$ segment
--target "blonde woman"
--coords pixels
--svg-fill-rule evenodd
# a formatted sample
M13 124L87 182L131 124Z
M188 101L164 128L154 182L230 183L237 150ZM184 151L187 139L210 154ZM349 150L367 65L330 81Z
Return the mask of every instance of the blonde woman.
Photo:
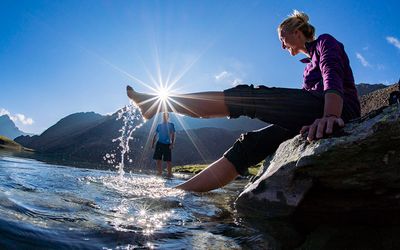
M295 11L278 26L278 35L283 49L287 50L292 56L302 53L307 57L300 61L305 64L301 89L292 89L247 85L240 85L222 92L207 92L178 95L171 97L182 105L174 104L174 112L196 117L206 118L227 116L234 118L244 115L253 118L257 118L271 124L263 129L242 134L232 147L225 152L223 156L200 173L177 187L184 190L203 192L221 187L233 180L240 174L244 174L249 167L261 161L276 150L281 143L299 133L308 132L307 140L317 140L333 132L334 126L342 126L351 119L360 117L360 106L352 72L347 55L342 44L329 34L325 34L315 37L315 29L309 22L309 17L304 13ZM130 98L138 104L146 118L151 118L156 112L149 101L153 96L135 92L129 85L127 91Z

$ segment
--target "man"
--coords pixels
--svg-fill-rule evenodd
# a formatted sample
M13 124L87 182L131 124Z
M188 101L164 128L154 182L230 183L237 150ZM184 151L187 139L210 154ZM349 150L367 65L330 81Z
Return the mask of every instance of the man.
M153 149L157 136L158 138L153 157L156 161L158 175L162 175L162 160L167 162L167 172L168 172L167 176L170 177L172 176L171 167L172 169L171 162L171 151L173 148L175 141L175 129L174 124L169 122L169 116L168 112L163 112L163 122L158 125L153 138L152 145Z

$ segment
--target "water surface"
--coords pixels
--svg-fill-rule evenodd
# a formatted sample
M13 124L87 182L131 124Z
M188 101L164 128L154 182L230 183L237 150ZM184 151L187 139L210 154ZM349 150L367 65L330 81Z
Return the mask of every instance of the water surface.
M265 238L256 229L241 223L232 206L234 200L245 183L244 181L236 181L225 188L205 194L190 193L171 188L185 180L176 178L166 179L159 177L130 173L119 174L113 171L105 171L47 164L36 160L21 158L0 153L0 244L3 249L40 248L51 249L127 249L144 248L167 249L219 249L268 248Z

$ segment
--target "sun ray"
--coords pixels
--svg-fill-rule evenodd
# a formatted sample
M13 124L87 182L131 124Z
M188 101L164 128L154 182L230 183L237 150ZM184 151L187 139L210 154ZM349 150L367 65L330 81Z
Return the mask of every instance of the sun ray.
M195 116L200 117L201 117L201 115L194 111L190 109L190 108L183 104L177 101L172 98L170 98L170 102L171 101L178 105L194 114ZM172 112L176 112L176 110L173 106L173 105L168 106L174 111Z
M197 62L207 51L210 47L211 48L214 43L214 41L212 41L198 54L198 56L187 65L184 68L170 84L171 88L172 87L188 72Z
M114 64L107 59L93 51L88 49L87 48L80 45L75 45L78 47L83 50L87 53L99 59L104 63L120 73L121 73L127 77L128 78L154 91L156 90L152 87L152 86L148 84L136 77L124 70Z
M157 45L155 45L155 49L156 63L157 74L159 87L161 87L162 89L163 85L162 74L161 69L159 53L159 49Z
M150 80L153 84L156 87L152 87L151 89L152 91L157 92L158 81L157 83L157 81L151 73L149 69L146 65L144 61L140 58L140 60L145 71Z
M152 102L156 100L157 102L158 98L159 97L155 96L153 97L138 103L138 105L142 105L147 103Z
M203 162L207 162L206 157L204 154L200 149L200 148L197 144L194 139L195 135L190 132L190 130L188 130L186 125L183 120L182 117L176 116L175 116L182 127L184 132L185 132L189 139L192 143L196 149L203 161ZM167 103L174 113L176 113L176 109L168 102ZM171 99L171 100L175 102L175 100ZM179 105L180 105L180 103L176 103ZM199 140L196 141L200 142ZM204 146L203 148L205 148Z
M159 105L158 104L157 111L157 112L153 119L152 124L150 128L150 132L147 137L146 143L145 144L141 155L141 159L140 162L144 162L144 158L148 156L146 155L145 154L150 147L151 142L152 144L152 138L159 119L160 110L161 106Z

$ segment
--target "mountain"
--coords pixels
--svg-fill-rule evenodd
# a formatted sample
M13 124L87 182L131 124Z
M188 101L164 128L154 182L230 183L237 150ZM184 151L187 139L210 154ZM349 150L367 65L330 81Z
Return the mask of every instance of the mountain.
M92 112L83 112L70 115L62 119L42 133L40 136L20 136L14 140L29 148L38 149L41 151L45 151L66 141L70 138L80 134L93 127L105 121L108 117Z
M13 139L19 136L23 135L27 135L28 134L18 129L14 123L7 114L2 116L0 116L0 135L6 136L7 137Z
M259 129L266 126L266 123L257 119L251 119L247 117L242 117L235 119L228 119L227 117L206 119L204 118L194 118L186 116L171 114L170 117L170 122L174 123L176 131L182 130L186 130L204 128L208 127L211 128L220 128L225 129L231 131L235 131L239 130L250 131L254 130ZM155 118L152 118L145 123L143 127L150 130ZM160 123L162 120L161 116L158 116L156 123Z
M388 87L389 86L387 86L383 84L375 84L359 83L361 84L357 84L356 87L358 94L360 97L368 94L374 91Z
M389 104L389 97L392 92L400 91L400 81L399 83L388 86L385 87L387 88L379 89L366 95L360 97L361 111L361 115L363 116L372 111L381 109L384 106L388 106Z
M106 164L104 157L107 154L114 154L116 159L120 159L121 155L121 151L119 147L119 142L113 140L121 136L122 120L117 120L118 114L103 116L93 113L78 113L66 117L62 119L39 136L21 136L15 139L15 141L26 147L34 149L41 156L49 156L53 158L70 162L87 162L97 164L98 166ZM177 140L176 147L174 150L174 163L179 165L195 163L203 163L210 162L218 158L235 140L240 135L241 131L229 129L213 128L203 128L183 130L178 130L176 134ZM153 133L150 132L151 124L151 119L145 125L133 133L133 139L129 145L131 149L130 157L133 161L128 164L132 167L147 166L152 163L151 158L153 151L149 142ZM218 121L221 127L225 121Z

